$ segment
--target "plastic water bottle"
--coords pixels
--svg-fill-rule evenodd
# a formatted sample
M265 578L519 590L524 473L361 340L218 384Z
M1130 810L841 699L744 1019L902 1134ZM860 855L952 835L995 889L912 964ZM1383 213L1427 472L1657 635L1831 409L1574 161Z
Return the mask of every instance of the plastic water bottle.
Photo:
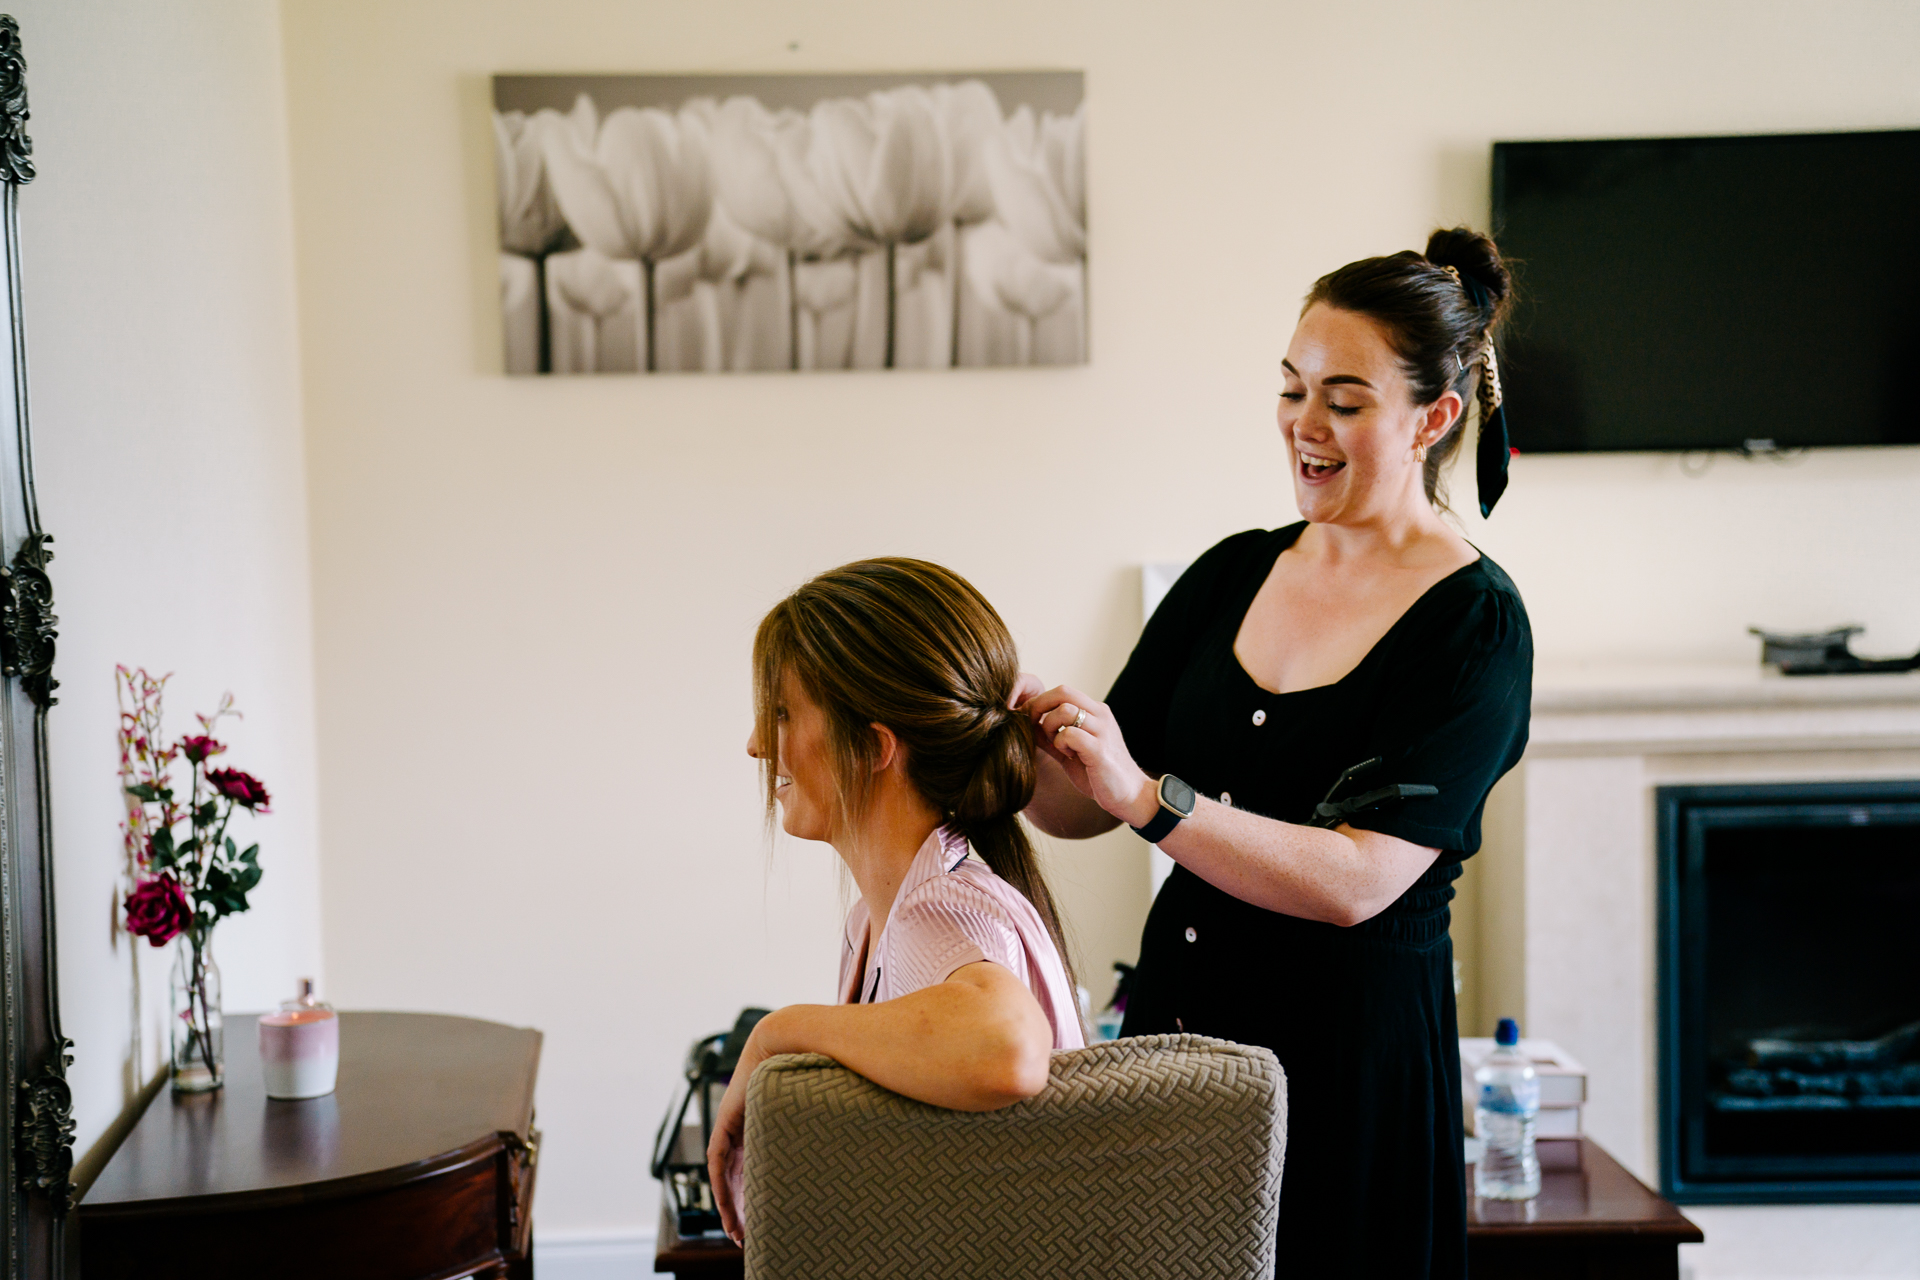
M1475 1195L1498 1200L1529 1200L1538 1195L1542 1184L1535 1146L1535 1131L1539 1102L1539 1082L1529 1059L1518 1049L1519 1029L1514 1019L1501 1019L1496 1030L1496 1049L1474 1073L1478 1088L1476 1131L1486 1146L1475 1168Z

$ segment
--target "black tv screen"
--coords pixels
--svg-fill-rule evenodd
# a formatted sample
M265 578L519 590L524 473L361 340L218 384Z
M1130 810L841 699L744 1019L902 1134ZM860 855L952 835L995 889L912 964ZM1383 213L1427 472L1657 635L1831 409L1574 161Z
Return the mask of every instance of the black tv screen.
M1920 444L1920 130L1816 135L1495 143L1493 151L1493 226L1503 253L1518 260L1519 300L1503 344L1502 372L1513 444L1524 453Z

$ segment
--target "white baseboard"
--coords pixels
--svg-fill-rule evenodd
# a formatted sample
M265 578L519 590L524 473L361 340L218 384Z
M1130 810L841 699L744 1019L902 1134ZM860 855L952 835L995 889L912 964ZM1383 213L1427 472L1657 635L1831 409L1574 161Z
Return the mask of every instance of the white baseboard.
M534 1248L534 1272L538 1280L632 1280L653 1275L655 1234L633 1229L542 1231L536 1222Z

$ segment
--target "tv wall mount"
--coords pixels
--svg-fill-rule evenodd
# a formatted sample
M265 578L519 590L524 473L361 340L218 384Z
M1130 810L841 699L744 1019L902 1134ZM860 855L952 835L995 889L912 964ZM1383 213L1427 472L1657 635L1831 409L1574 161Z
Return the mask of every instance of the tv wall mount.
M1749 627L1749 632L1762 640L1762 664L1774 666L1784 675L1895 673L1920 669L1920 652L1908 657L1886 658L1863 658L1850 651L1850 638L1863 632L1863 626L1846 625L1823 632L1794 634L1770 632L1760 627Z

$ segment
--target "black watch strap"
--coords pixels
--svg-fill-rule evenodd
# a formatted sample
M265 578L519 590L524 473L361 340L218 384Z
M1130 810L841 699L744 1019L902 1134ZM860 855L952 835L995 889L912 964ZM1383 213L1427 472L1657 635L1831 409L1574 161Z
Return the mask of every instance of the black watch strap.
M1149 823L1141 827L1133 827L1134 831L1150 844L1157 844L1169 835L1182 820L1182 816L1168 809L1163 806Z
M1160 809L1146 825L1131 828L1150 844L1157 844L1171 833L1180 822L1191 815L1196 803L1195 793L1190 786L1169 773L1161 778L1158 790ZM1185 806L1184 810L1177 807L1182 801Z

